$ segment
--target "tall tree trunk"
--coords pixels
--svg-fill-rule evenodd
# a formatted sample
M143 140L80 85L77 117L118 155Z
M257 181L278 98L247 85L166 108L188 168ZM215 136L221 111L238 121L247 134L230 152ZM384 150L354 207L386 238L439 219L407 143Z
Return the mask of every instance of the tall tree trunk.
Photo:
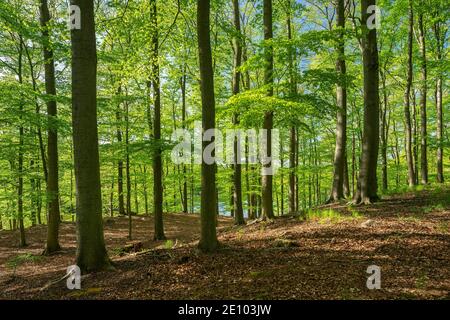
M61 249L58 241L60 216L59 199L58 166L58 146L57 125L55 122L57 115L57 107L55 98L56 94L55 73L53 51L50 46L49 32L50 16L47 0L40 0L40 22L42 29L43 39L44 43L43 48L43 52L45 64L45 81L46 95L53 97L47 101L48 127L48 141L47 145L48 159L48 178L47 185L48 207L48 220L47 241L45 251L46 255Z
M133 167L134 183L134 195L135 209L135 213L138 214L139 214L139 203L138 186L138 181L136 169L137 168Z
M412 5L412 0L409 0L409 21L408 44L407 79L405 92L404 97L404 104L406 140L406 154L408 170L408 183L410 187L414 186L416 181L415 177L414 162L412 151L412 130L410 110L410 103L411 89L413 73L412 57L413 37L413 27L414 19Z
M114 176L112 176L111 181L110 198L110 216L113 217L114 215L114 184L115 186Z
M349 176L348 159L348 153L346 149L344 159L344 172L343 189L344 195L346 198L350 197L351 193L350 188Z
M281 179L280 186L280 209L281 215L284 215L284 176L283 172L284 166L284 154L283 139L280 139L280 166L281 164L280 170L281 168L280 177L280 181Z
M145 215L149 215L148 195L147 178L147 169L145 165L144 165L142 170L143 178L144 176L143 183L143 191L144 199L145 211Z
M437 128L436 132L437 146L437 153L436 157L437 165L437 180L440 184L444 182L443 164L443 105L442 101L443 95L443 78L441 69L442 67L441 65L443 60L442 57L443 44L441 40L441 26L439 22L435 22L434 26L433 26L436 43L437 58L439 65L438 75L437 75L435 92L436 110L436 117L437 119L436 124Z
M419 141L418 130L417 131L418 126L417 117L418 113L417 110L416 95L416 91L413 87L412 90L412 109L413 113L412 120L412 146L414 169L414 174L415 182L416 186L419 182L418 179L419 173L418 175L419 169L419 151L418 153L419 148L418 141Z
M298 211L296 197L296 157L297 135L297 130L295 126L291 126L290 130L289 143L289 189L288 193L289 201L289 214L294 214ZM296 76L294 68L295 56L295 51L290 46L289 51L289 62L290 90L290 95L294 97L297 93L297 89ZM287 24L288 40L292 40L292 28L291 5L291 1L289 0L287 6L288 4L287 18L286 20Z
M266 140L266 145L261 147L266 149L265 155L270 161L264 161L262 176L262 181L261 206L263 219L270 219L274 218L273 207L273 176L271 171L272 161L272 142L273 116L273 111L267 111L264 116L263 129L267 131ZM267 87L267 96L273 96L273 71L274 65L273 52L273 48L272 44L267 43L273 39L272 6L272 0L264 0L263 7L264 40L267 42L264 51L264 83Z
M290 129L289 160L289 190L288 194L289 200L289 214L294 214L298 211L296 197L297 199L296 188L296 164L297 134L297 130L295 127L291 127Z
M19 247L24 247L27 245L25 237L25 231L23 219L23 178L24 172L23 168L24 154L24 132L23 121L24 105L23 96L21 98L19 109L19 137L18 160L18 187L17 191L18 201L18 214L17 218L19 225L20 236L19 243ZM24 83L23 82L23 49L24 45L22 36L19 34L19 47L18 70L18 79L20 84Z
M386 72L385 70L381 72L382 83L383 97L383 109L381 113L381 126L380 130L381 144L381 150L382 172L382 186L384 192L388 189L388 174L387 151L387 141L388 137L387 132L387 121L388 99L386 83Z
M123 166L124 166L122 158L122 152L119 152L120 157L118 161L117 168L118 172L118 197L119 215L124 215L126 214L125 210L124 199L123 176ZM117 105L116 114L117 129L116 132L117 140L120 150L122 151L122 140L123 142L121 125L122 119L120 103ZM120 85L117 92L119 96L121 93L121 89Z
M95 31L94 14L94 3L90 0L71 0L71 5L76 5L80 8L82 25L82 29L71 29L72 49L72 112L74 155L74 163L77 191L77 246L76 263L84 273L101 270L109 267L110 263L105 246L103 230L102 209L97 123L96 94L96 77L97 65Z
M214 76L212 66L212 58L210 38L210 0L197 0L197 30L200 68L202 111L202 125L203 133L208 130L215 128L215 106L214 83ZM204 252L212 252L217 250L218 244L216 229L216 163L208 164L202 158L201 173L201 235L199 245L200 250ZM210 143L207 141L202 141L202 153Z
M421 10L418 16L419 32L419 44L421 56L421 97L420 101L421 135L421 154L420 152L421 160L421 184L428 184L428 171L427 148L427 68L426 45L426 40L424 26L424 14Z
M294 172L295 182L295 208L297 212L299 209L299 202L300 204L299 195L300 189L299 187L300 181L299 177L296 172ZM299 155L300 143L300 134L298 128L296 130L296 137L295 156L295 168L299 168L300 159ZM305 159L304 156L303 159Z
M338 42L337 49L338 57L336 63L336 70L339 76L339 82L337 85L336 94L338 110L337 115L336 140L334 160L334 171L332 188L329 202L338 201L345 198L344 191L344 179L346 156L345 158L346 151L347 129L346 120L347 122L347 100L346 79L345 44L344 40L345 20L345 0L338 0L336 9L337 15L337 23L336 25L340 32Z
M355 202L358 203L368 204L378 200L377 167L377 163L379 147L379 67L377 41L377 33L376 29L369 30L367 24L369 15L368 10L369 6L375 5L375 0L361 0L361 21L363 30L362 45L363 64L364 74L364 127L362 143L362 152L359 181L358 182L359 187L355 196Z
M131 181L130 166L129 133L129 108L128 101L125 101L125 141L126 159L125 163L126 185L127 192L126 201L126 211L128 215L128 237L131 241L132 237L132 220L131 197Z
M36 226L36 219L37 203L36 198L37 200L36 189L36 181L33 175L30 180L31 196L30 202L31 212L31 217L32 226ZM35 163L33 159L32 161L31 159L29 168L30 172L34 175L35 171Z
M157 144L153 160L154 190L153 204L154 206L154 240L161 240L165 239L163 221L163 196L162 173L162 159L161 154L162 152L160 144L161 140L161 104L159 60L159 46L157 16L157 0L151 0L151 9L152 47L152 76L151 78L153 90L154 108L154 117L153 134L155 141Z
M182 77L180 79L181 90L182 96L182 128L185 129L186 127L186 65L183 65L182 71L183 71ZM188 213L188 207L187 174L187 169L185 164L182 165L183 177L183 213Z
M234 169L233 178L233 204L235 224L240 225L246 224L245 223L243 212L242 193L242 180L241 157L240 151L241 149L241 144L240 137L235 137L233 146L234 150L233 169ZM242 56L241 33L240 17L239 0L233 0L233 10L235 34L233 38L234 59L233 64L233 80L232 78L233 95L239 95L240 89L241 72L238 70L241 66ZM233 124L237 126L239 125L239 116L236 112L233 116Z

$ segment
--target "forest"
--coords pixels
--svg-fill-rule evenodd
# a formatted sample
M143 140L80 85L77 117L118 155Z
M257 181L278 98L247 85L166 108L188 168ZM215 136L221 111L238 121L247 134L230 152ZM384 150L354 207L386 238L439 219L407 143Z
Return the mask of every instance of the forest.
M450 167L449 32L450 2L442 0L0 0L0 300L21 299L234 299L354 300L359 299L450 299Z

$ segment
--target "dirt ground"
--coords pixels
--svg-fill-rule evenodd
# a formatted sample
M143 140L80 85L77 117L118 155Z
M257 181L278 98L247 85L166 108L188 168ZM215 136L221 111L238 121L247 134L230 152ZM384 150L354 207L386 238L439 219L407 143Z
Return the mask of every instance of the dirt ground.
M230 218L220 218L218 232L222 247L218 253L209 255L199 253L195 247L199 232L199 217L195 215L167 214L165 218L166 235L170 241L153 242L153 221L151 217L133 217L134 242L127 241L128 219L118 217L105 221L105 241L116 270L82 276L82 290L67 290L65 281L54 282L64 276L67 267L73 263L76 249L74 223L62 223L60 232L63 251L51 256L40 256L46 237L46 226L37 226L27 230L28 248L17 249L18 233L9 231L0 231L0 299L450 299L450 188L445 188L437 191L412 192L401 196L393 196L371 206L350 208L345 205L324 206L319 209L332 212L327 218L316 218L306 221L297 217L284 217L271 221L250 223L244 227L234 227ZM366 287L367 269L371 264L381 267L381 290L370 290ZM125 245L141 241L144 247L137 252L125 252Z

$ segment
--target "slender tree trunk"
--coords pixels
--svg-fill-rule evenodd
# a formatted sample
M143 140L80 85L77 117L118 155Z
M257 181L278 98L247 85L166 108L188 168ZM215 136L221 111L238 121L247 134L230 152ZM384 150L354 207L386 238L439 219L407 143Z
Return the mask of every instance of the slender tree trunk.
M115 186L114 175L111 179L110 197L109 201L110 203L110 216L113 217L114 215L114 184Z
M124 166L122 158L122 154L123 153L119 152L120 158L117 165L118 173L117 185L118 189L118 205L119 215L124 215L126 214L125 210L124 199L123 176L123 166ZM120 107L120 102L117 107L116 113L117 131L116 136L117 134L117 140L120 150L122 150L122 140L123 142L121 126L122 119ZM121 92L121 87L118 88L118 94L122 93Z
M233 169L234 169L233 176L233 203L235 224L240 225L246 224L245 223L243 212L242 193L242 180L241 157L240 151L241 149L241 144L240 137L235 137L233 146L234 150ZM240 85L241 73L238 69L241 67L242 55L241 34L240 17L239 0L233 0L233 11L235 34L233 38L234 59L233 64L233 78L232 83L233 91L233 95L236 95L240 93ZM233 124L237 126L239 125L239 116L236 112L233 116Z
M182 128L185 129L186 127L186 66L184 65L182 69L183 73L183 74L180 80L182 96ZM188 207L187 174L187 169L185 164L182 165L183 177L183 213L188 213Z
M31 208L31 218L32 226L36 226L36 217L37 203L36 199L37 199L36 185L36 181L33 176L32 176L30 180L31 196L30 206ZM35 171L35 164L34 160L30 160L30 166L29 168L31 173L34 175ZM0 218L0 222L1 224L1 220Z
M46 255L61 249L58 241L60 216L59 199L58 166L58 146L57 125L55 122L57 115L57 106L55 98L56 94L55 73L53 51L50 46L49 32L50 16L47 0L40 0L40 22L42 30L44 44L43 47L43 52L45 64L45 82L46 94L53 97L47 101L48 127L48 141L47 145L48 159L48 177L47 186L48 208L48 222L47 241L45 251Z
M153 204L154 206L154 240L165 240L163 221L163 195L162 172L162 159L161 154L162 152L160 144L161 140L161 103L159 65L159 46L157 16L157 0L150 0L151 6L152 40L152 81L154 105L154 117L153 134L155 141L157 144L153 160L154 190Z
M419 139L418 132L417 127L418 129L417 117L418 113L417 110L416 95L416 91L413 87L412 90L412 109L413 113L412 118L412 146L413 158L414 170L415 186L419 183L418 179L419 173L418 175L419 169L419 153L418 151L419 147L418 143Z
M19 137L18 160L18 187L17 191L18 201L18 214L17 218L19 225L20 236L19 243L19 247L24 247L27 245L25 237L25 231L23 219L23 178L24 172L23 168L24 154L24 132L23 121L24 105L23 96L21 98L19 109ZM22 36L19 34L19 47L18 70L18 80L21 85L23 82L23 49L24 45Z
M72 110L74 157L74 163L77 191L77 246L76 263L84 273L101 270L109 267L110 263L105 246L103 230L102 209L97 123L96 94L96 73L97 65L94 14L94 2L89 0L71 0L71 5L76 5L80 8L82 25L82 29L71 29L72 49Z
M409 0L409 23L408 42L408 46L407 77L406 88L404 96L404 104L406 140L406 154L408 169L408 183L410 187L414 186L416 178L415 179L414 161L412 151L412 130L410 110L410 104L411 88L413 73L412 57L413 35L413 25L414 19L412 5L412 0Z
M351 193L350 188L349 176L348 161L348 154L346 149L344 159L344 174L343 187L344 197L346 198L350 197Z
M283 172L284 166L284 161L283 140L281 137L280 142L280 163L281 167L280 178L281 182L280 183L280 209L281 215L284 215L284 176Z
M384 192L388 189L388 174L387 151L387 141L388 137L387 132L387 118L388 102L388 98L386 84L386 70L381 73L382 82L383 98L383 109L381 113L381 126L380 130L381 134L380 133L381 141L381 150L382 172L382 186Z
M289 191L288 195L289 199L289 214L295 214L298 210L296 203L296 197L297 199L296 190L296 161L297 135L296 131L297 131L295 127L291 127L290 130L289 161Z
M200 68L202 113L202 123L203 133L208 130L215 128L215 107L214 84L214 76L212 66L212 58L210 38L210 0L197 0L197 30ZM216 251L218 247L218 243L216 231L216 163L208 164L202 158L201 173L201 233L199 247L203 252L211 252ZM209 141L202 141L202 151L204 151L210 143Z
M295 126L291 126L290 130L289 147L289 190L288 194L289 200L289 214L295 214L298 210L296 200L296 157L297 135L297 130ZM294 97L297 93L297 89L296 76L294 68L295 54L295 50L289 48L289 62L290 88L290 95ZM288 2L287 21L286 19L287 24L288 40L292 40L292 28L291 5L291 1L289 0Z
M245 140L245 171L246 191L247 212L247 215L248 219L252 219L252 205L251 196L250 177L250 172L249 161L249 157L248 153L249 153L248 141L248 137L246 135Z
M296 170L299 166L300 160L299 152L300 146L300 134L298 128L296 128L296 136L295 155L295 168ZM298 211L299 209L299 197L300 187L299 189L300 182L298 174L294 171L295 185L295 210Z
M345 80L346 74L345 49L344 35L345 25L345 0L338 0L336 9L337 15L337 26L341 31L337 48L338 56L336 63L336 70L340 77L339 82L337 85L336 94L338 110L337 115L336 142L334 160L334 174L332 188L329 202L338 201L345 198L344 191L344 178L346 157L345 156L346 151L347 129L346 121L347 117L346 111L347 107L347 93Z
M437 58L439 65L438 75L437 75L435 92L436 110L436 124L437 128L436 132L437 146L437 152L436 156L437 166L437 181L440 183L444 183L443 162L443 78L441 69L442 60L442 51L441 30L441 26L439 22L435 22L434 26L433 26L436 43Z
M375 5L375 0L361 0L361 21L363 30L362 45L363 58L364 80L364 127L362 143L362 152L359 181L358 182L359 187L355 196L355 202L358 203L368 204L378 200L377 165L379 146L379 69L377 39L377 33L376 29L368 30L367 25L369 15L368 10L369 6Z
M135 166L133 169L134 181L134 195L135 209L135 213L138 214L139 214L139 203L138 186L138 181L137 174Z
M125 141L126 159L125 163L126 185L127 192L126 201L126 211L128 215L128 237L131 241L132 237L132 220L131 197L131 182L130 167L129 134L129 108L128 101L125 101Z
M273 111L266 111L264 117L263 128L267 133L265 146L262 147L266 149L265 154L268 160L263 164L262 181L261 207L263 219L270 219L274 218L273 207L273 178L271 166L272 166L272 142L273 116ZM273 51L273 45L268 43L267 44L264 50L264 82L267 87L267 96L273 96L273 70L274 66ZM272 10L272 0L264 0L263 5L264 40L268 42L273 39Z
M421 159L421 184L428 184L428 171L427 148L427 68L426 45L426 39L424 27L424 13L421 11L418 16L419 32L419 44L421 56L421 97L420 101L421 135L421 153L420 151Z

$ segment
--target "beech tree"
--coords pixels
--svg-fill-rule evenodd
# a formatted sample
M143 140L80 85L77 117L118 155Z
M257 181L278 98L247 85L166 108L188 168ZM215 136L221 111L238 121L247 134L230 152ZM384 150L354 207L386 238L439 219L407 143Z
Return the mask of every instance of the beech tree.
M263 14L264 36L264 40L266 41L264 51L264 83L266 87L266 94L269 96L273 96L273 70L274 66L273 51L273 47L271 41L273 37L272 13L272 0L263 0ZM263 172L262 177L262 182L261 187L262 191L261 204L262 214L263 218L271 219L274 217L273 206L273 175L269 172ZM265 112L264 117L263 128L267 133L265 146L262 147L266 149L266 155L270 160L264 165L265 169L271 168L272 162L271 158L272 154L272 140L273 118L274 115L272 110Z
M363 59L363 71L364 77L363 81L364 93L364 125L362 141L362 152L360 166L360 172L358 182L358 188L354 197L356 203L361 203L368 204L379 199L378 194L377 169L377 165L379 146L379 68L377 38L377 32L376 28L368 28L368 21L369 15L368 7L375 5L375 0L362 0L361 3L362 53Z
M40 20L44 42L43 47L43 54L45 62L45 83L46 93L49 97L47 103L47 112L49 120L47 149L48 151L48 168L47 193L49 198L48 205L48 223L47 240L45 253L49 254L60 249L58 238L60 217L59 201L58 150L58 145L57 126L54 120L57 115L55 75L55 69L53 55L53 51L50 45L49 32L49 25L51 21L47 0L40 0Z
M89 0L71 0L71 5L77 5L80 9L81 29L71 29L72 67L72 107L74 162L77 196L77 248L76 261L79 268L85 272L91 272L108 268L110 263L104 243L99 159L97 121L97 90L96 86L97 72L97 63L94 14L94 3Z
M210 37L210 0L197 0L197 30L200 71L202 111L202 136L207 130L215 129L215 106L214 83ZM218 242L216 232L216 163L210 164L206 162L202 155L201 174L201 236L199 244L199 248L205 252L212 252L217 250L218 246ZM203 155L206 148L211 142L202 138L202 154Z

